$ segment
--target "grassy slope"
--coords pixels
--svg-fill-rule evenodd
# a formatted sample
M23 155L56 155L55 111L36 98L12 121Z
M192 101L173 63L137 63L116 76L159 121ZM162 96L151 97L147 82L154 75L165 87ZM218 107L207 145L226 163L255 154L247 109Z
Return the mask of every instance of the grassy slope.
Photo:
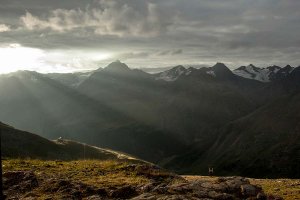
M272 194L274 195L283 197L286 200L300 200L300 179L250 179L251 184L260 185L266 193L267 194Z
M238 171L242 176L247 176L265 178L265 177L278 178L283 177L300 178L300 167L299 163L300 159L300 133L299 129L300 125L300 92L293 95L285 96L257 110L251 114L239 120L237 120L225 128L223 134L207 154L215 159L215 163L223 170L227 172L232 171L235 175Z
M69 161L50 161L13 159L3 160L3 169L4 173L10 171L33 171L38 180L39 186L32 191L27 193L21 193L21 198L28 196L28 195L37 197L37 199L44 199L48 198L57 199L65 199L67 194L63 190L59 189L59 183L61 180L65 180L71 183L76 183L85 184L90 187L108 191L127 186L135 187L141 185L153 182L155 180L160 180L166 182L172 182L177 180L176 176L164 170L144 164L140 164L132 165L132 163L122 161L110 160L105 161L93 160Z
M224 176L230 176L237 175L258 178L300 178L300 94L299 92L289 96L284 96L274 101L250 114L231 123L219 130L219 136L213 145L208 146L208 149L196 149L174 158L168 163L163 166L169 169L173 169L180 173L191 174L206 174L208 166L214 166L217 175ZM203 142L199 142L199 146L203 145Z
M18 130L14 128L4 124L0 123L0 127L2 131L2 139L1 143L2 149L2 157L13 158L31 158L47 160L70 160L87 159L110 160L118 160L134 162L144 162L128 155L118 152L107 149L100 148L69 140L61 140L51 141L34 134L27 132Z

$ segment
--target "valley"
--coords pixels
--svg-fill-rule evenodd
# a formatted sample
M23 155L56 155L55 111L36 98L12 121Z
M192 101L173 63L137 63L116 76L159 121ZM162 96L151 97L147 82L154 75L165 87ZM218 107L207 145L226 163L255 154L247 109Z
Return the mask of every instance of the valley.
M154 199L242 199L248 198L257 199L298 199L300 190L299 185L300 179L257 179L234 176L181 176L160 167L156 165L123 153L107 149L100 148L77 142L60 138L56 140L51 141L34 134L16 129L10 126L4 124L0 124L1 134L1 149L3 173L4 191L4 195L9 199L91 199L95 200L106 199L143 199L147 200Z
M207 166L214 166L218 175L237 175L264 178L299 177L300 143L299 145L300 109L299 98L300 78L299 67L286 69L277 67L264 68L263 72L271 77L268 81L259 81L250 77L245 78L237 75L222 63L218 63L212 67L197 68L178 66L163 72L155 74L149 74L137 69L130 69L126 64L116 61L105 67L88 73L66 74L42 74L30 71L22 71L0 76L0 120L19 129L35 133L52 140L59 138L71 140L120 151L154 163L179 173L207 174ZM258 71L253 65L238 70ZM283 70L289 73L283 76Z

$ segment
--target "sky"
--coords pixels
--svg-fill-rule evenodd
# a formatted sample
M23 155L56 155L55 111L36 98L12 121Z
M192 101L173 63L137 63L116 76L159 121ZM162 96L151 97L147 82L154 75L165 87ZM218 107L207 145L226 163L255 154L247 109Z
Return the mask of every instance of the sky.
M126 63L132 68L163 67L177 65L212 65L217 62L223 62L232 69L242 65L247 65L251 63L259 67L266 67L272 65L284 66L288 64L295 66L300 66L300 0L172 0L21 0L0 0L0 74L18 70L33 70L45 73L50 72L66 72L92 70L104 66L113 61L118 59Z

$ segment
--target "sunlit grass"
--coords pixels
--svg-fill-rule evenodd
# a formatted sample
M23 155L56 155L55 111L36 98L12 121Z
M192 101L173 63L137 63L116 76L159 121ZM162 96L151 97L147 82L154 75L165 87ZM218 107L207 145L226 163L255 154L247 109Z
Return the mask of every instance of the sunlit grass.
M10 171L32 171L36 176L39 184L40 185L28 194L33 195L39 199L44 199L50 197L56 199L60 199L65 193L61 191L57 191L58 185L60 181L67 181L76 184L83 184L93 188L109 191L124 187L124 186L137 187L158 181L161 182L167 183L182 181L183 179L169 172L151 164L145 163L134 163L129 161L111 160L99 161L101 160L87 160L65 161L47 161L27 159L8 159L3 161L3 169L4 173ZM27 194L22 194L22 197L26 197ZM56 191L54 193L50 191Z
M257 185L261 185L266 194L272 194L274 195L283 197L286 200L300 200L300 179L250 179L251 183Z
M29 196L33 196L37 199L64 199L66 194L66 193L57 189L60 181L67 181L74 184L78 183L87 185L93 188L104 189L109 192L111 189L120 188L126 186L130 186L135 187L143 184L147 184L151 182L153 178L170 175L170 174L161 170L155 171L153 172L151 167L147 170L145 170L145 174L141 173L141 170L136 170L136 167L150 166L151 165L139 164L133 164L128 162L113 160L102 161L96 160L65 161L48 161L25 159L10 159L6 160L3 160L3 172L12 171L33 171L37 178L39 186L31 191L21 195L22 198Z
M76 161L50 161L30 160L15 159L11 160L3 160L3 171L9 171L30 170L34 172L39 178L40 176L47 177L60 177L69 179L73 181L77 181L98 187L112 187L119 186L125 184L136 185L150 182L146 177L140 176L134 171L127 171L123 168L131 164L125 162L111 161L88 160Z

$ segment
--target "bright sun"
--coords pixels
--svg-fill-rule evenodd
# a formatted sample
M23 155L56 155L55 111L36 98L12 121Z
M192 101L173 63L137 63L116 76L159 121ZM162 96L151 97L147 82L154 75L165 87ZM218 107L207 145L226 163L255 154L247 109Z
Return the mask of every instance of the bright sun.
M33 48L23 47L19 44L11 44L5 47L0 47L0 73L7 73L19 70L28 69L32 69L37 68L43 64L42 61L45 56L45 54L42 50Z
M29 70L36 71L44 73L55 72L65 73L69 72L94 69L98 67L96 62L105 60L111 58L112 54L103 52L77 51L66 51L60 50L47 52L43 50L37 48L25 47L19 44L11 44L4 46L0 46L0 74L8 73L20 70Z

